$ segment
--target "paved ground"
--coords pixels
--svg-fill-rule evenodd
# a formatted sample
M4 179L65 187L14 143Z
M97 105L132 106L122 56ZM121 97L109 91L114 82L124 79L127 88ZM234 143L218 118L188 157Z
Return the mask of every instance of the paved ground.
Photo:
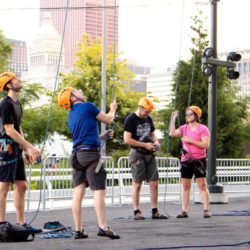
M192 204L190 207L189 218L185 219L176 219L175 217L180 209L180 205L175 203L168 202L166 205L160 204L160 212L167 212L171 217L167 220L154 220L148 219L144 221L133 221L130 217L132 213L131 205L124 205L121 207L108 207L107 212L108 220L111 228L121 235L121 240L112 240L96 236L97 229L94 210L90 207L84 209L84 226L86 231L89 235L89 239L74 240L73 238L57 239L40 239L38 235L33 242L21 243L0 243L1 250L67 250L94 249L111 250L154 249L179 249L178 246L187 246L182 249L250 249L250 244L244 244L236 246L237 243L250 242L250 216L223 216L221 215L233 210L239 211L250 210L250 203L249 198L230 199L228 204L212 205L212 212L216 215L209 219L202 218L202 204ZM42 227L45 222L58 220L68 226L72 226L72 218L70 209L59 210L40 212L32 226ZM150 204L142 204L142 210L145 216L150 216ZM8 220L14 222L15 218L15 214L11 213L8 216ZM31 220L34 215L33 211L32 213L27 213L27 221ZM218 245L229 245L222 247ZM208 246L217 245L214 247L208 247ZM188 246L198 246L190 248ZM229 246L230 244L235 246Z

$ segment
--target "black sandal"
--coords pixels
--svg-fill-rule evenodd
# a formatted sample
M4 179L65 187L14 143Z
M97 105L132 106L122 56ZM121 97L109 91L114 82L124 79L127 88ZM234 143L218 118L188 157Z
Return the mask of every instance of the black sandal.
M139 210L135 210L134 213L134 220L145 220L145 218L142 214L142 212L138 209Z
M99 230L97 234L99 236L103 237L107 237L111 239L120 239L120 236L118 235L108 227L108 228L109 229L105 230L101 228L99 228Z
M177 215L176 219L177 218L188 218L188 216L187 212L183 211L182 210L181 214Z
M160 212L155 212L157 213L152 213L152 219L168 219L168 217L164 215L159 213Z

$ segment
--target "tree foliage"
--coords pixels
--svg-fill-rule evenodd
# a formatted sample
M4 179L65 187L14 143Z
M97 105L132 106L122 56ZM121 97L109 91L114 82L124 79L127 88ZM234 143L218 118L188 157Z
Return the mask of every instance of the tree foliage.
M11 44L9 44L4 36L2 31L0 29L0 73L4 72L9 61L12 51L12 49Z
M32 143L40 144L56 132L71 139L67 124L67 116L68 112L58 107L57 102L57 96L43 88L41 84L31 83L25 83L21 93L20 101L24 107L22 123L22 127L25 134L26 139ZM122 137L124 119L130 112L134 110L137 105L138 100L142 94L129 91L129 83L133 80L134 75L128 68L126 60L118 60L119 54L113 54L113 48L111 47L107 50L106 61L106 97L107 105L106 110L109 111L109 103L115 98L118 104L117 116L114 123L115 137L112 143L108 142L108 149L112 150L111 146L117 148L124 148ZM62 81L61 88L67 86L82 89L88 101L95 103L99 108L101 105L101 87L102 47L100 38L93 42L90 36L84 35L77 54L77 59L74 70L68 74L61 73ZM0 52L2 71L7 63L7 59L11 54L11 47L4 43L4 38L0 32L0 47L3 45ZM49 104L41 106L35 104L46 96L50 97L52 105ZM2 97L6 94L2 92Z
M37 142L41 141L41 138L44 133L40 128L41 124L40 120L44 118L42 114L38 109L33 109L31 108L34 103L34 101L38 101L40 99L41 95L46 93L45 89L41 85L37 83L31 84L23 83L23 88L19 100L24 108L23 113L24 113L24 117L22 121L22 127L25 134L31 142ZM1 30L0 32L0 73L6 71L6 68L12 53L12 45L8 43ZM6 97L6 92L0 92L0 98Z
M207 30L203 28L203 24L200 15L193 18L194 25L191 28L194 35L192 39L193 48L191 48L191 58L187 61L179 61L173 76L173 98L168 108L159 112L159 116L162 121L169 121L172 110L179 110L179 120L176 125L177 127L181 124L185 123L185 109L191 105L198 105L202 110L202 123L207 124L208 116L208 78L202 75L202 70L201 59L204 48L208 46L207 34ZM237 95L238 90L235 84L226 78L226 69L222 68L218 68L217 89L217 157L242 157L242 154L245 142L245 128L247 125L247 107L249 100L246 98L242 98ZM173 155L178 156L180 153L180 139L171 139L166 144L169 149L166 149ZM167 131L168 122L161 125L163 131Z
M38 101L39 103L40 98L44 98L48 93L48 91L38 83L28 83L24 82L23 85L19 100L22 104L23 110L22 129L25 135L25 138L32 143L41 143L44 138L46 125L47 122L48 112L49 111L45 112L47 106L43 106L33 107Z
M112 141L112 144L108 144L109 151L113 149L111 147L122 148L124 147L122 138L123 130L123 125L125 117L136 108L138 100L143 94L130 91L128 84L132 81L135 76L128 68L126 60L119 60L119 54L114 54L112 46L107 49L106 60L106 101L107 105L106 110L109 111L109 105L115 98L118 105L117 115L114 123L115 137ZM82 39L82 43L80 44L80 48L76 55L77 56L77 60L75 64L75 70L68 74L62 74L62 81L61 88L67 86L71 86L82 90L88 101L96 104L100 109L101 103L101 87L102 57L102 44L99 38L94 41L89 35L84 35Z

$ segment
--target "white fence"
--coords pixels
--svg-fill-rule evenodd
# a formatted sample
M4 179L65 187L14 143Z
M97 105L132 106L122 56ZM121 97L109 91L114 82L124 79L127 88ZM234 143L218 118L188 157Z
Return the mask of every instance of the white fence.
M70 207L73 192L72 185L72 180L70 162L70 158L58 157L50 157L43 160L43 167L34 168L34 167L27 169L28 191L26 197L26 211L37 209L38 205L43 210L48 209L66 207ZM123 203L131 203L131 192L132 178L129 164L128 157L123 157L119 158L116 168L112 157L103 157L106 171L107 171L107 186L106 201L108 205L120 205ZM250 196L250 160L246 159L217 159L217 169L218 183L222 184L224 188L224 192L230 195L241 195ZM156 157L157 164L159 171L159 200L169 200L180 201L181 190L179 169L181 164L177 158L160 157ZM141 201L149 201L149 195L148 184L144 183L141 192ZM93 192L87 188L84 203L86 205L93 205ZM8 196L9 203L7 208L8 212L13 210L13 194L11 191ZM196 184L193 191L197 191Z
M250 196L250 160L248 159L217 159L217 171L218 183L222 184L223 186L224 192L225 192L231 195L234 194L238 195L241 193L244 195L248 193Z
M179 175L180 163L178 158L156 157L156 162L158 167L159 175L159 200L166 198L173 200L180 200L180 173ZM129 164L128 157L120 157L117 164L119 175L119 182L121 191L120 196L121 194L121 203L131 202L131 191L132 179L131 172ZM148 201L149 199L149 186L145 182L141 189L141 199Z

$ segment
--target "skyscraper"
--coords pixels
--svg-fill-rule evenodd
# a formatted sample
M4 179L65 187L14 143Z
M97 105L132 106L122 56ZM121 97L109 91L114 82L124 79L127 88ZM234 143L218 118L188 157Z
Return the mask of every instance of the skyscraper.
M26 71L28 70L27 55L27 47L26 42L18 40L8 39L7 40L12 46L13 51L8 65L7 64L7 69L11 71L15 72L16 75L20 77L22 72Z
M98 37L102 37L102 11L103 7L102 0L70 0L67 18L64 41L65 55L65 68L72 68L74 64L76 59L75 54L79 47L79 44L81 41L82 36L86 33L90 34L93 39ZM49 11L51 14L51 19L53 25L62 37L64 27L67 2L67 0L40 0L40 16L42 17L44 12ZM118 40L118 10L115 6L118 6L118 0L106 0L106 36L107 46L115 44L117 50Z

